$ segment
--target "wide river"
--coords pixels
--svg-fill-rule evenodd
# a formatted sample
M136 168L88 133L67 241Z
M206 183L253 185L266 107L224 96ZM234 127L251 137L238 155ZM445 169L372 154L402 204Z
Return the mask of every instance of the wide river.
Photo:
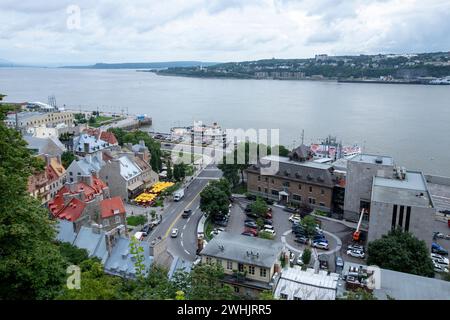
M49 96L54 95L58 104L73 108L119 112L123 109L133 113L144 113L153 118L153 130L168 132L171 126L192 124L194 120L209 124L215 121L226 128L280 129L280 142L290 147L300 142L302 128L305 132L305 143L316 141L330 134L336 136L346 144L358 143L367 152L393 156L397 164L435 174L450 176L450 86L393 85L383 84L347 84L331 82L297 81L198 79L193 78L158 76L152 73L129 70L92 70L29 68L0 68L0 93L8 94L7 101L38 101L47 102Z

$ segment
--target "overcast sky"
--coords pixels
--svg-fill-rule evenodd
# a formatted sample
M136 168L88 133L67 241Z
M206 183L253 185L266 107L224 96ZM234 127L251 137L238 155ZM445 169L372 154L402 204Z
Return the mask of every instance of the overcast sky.
M19 63L57 63L142 62L180 60L227 61L255 60L265 58L297 58L312 57L318 53L337 54L430 52L450 50L450 0L241 0L130 0L124 1L92 0L0 0L0 58Z

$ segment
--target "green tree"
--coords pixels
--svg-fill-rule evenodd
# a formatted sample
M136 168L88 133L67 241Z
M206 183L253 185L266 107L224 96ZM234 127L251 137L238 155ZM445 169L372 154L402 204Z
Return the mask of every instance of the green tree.
M305 248L305 249L302 254L301 258L303 263L305 264L303 265L309 265L309 264L311 260L312 253L310 249L309 248Z
M91 126L96 124L96 117L93 115L89 118L88 122L89 126L90 124Z
M59 242L58 245L59 250L62 256L63 256L67 263L67 265L79 265L84 261L89 259L89 256L87 250L78 248L69 243L65 242Z
M239 175L239 168L237 165L229 164L223 164L223 163L218 165L218 168L222 171L223 175L223 177L229 181L229 182L233 187L238 185L240 180Z
M6 95L2 94L0 94L0 101L2 101L5 96L6 98Z
M81 289L70 289L64 286L61 292L57 297L58 300L107 300L130 299L132 298L126 291L122 289L122 284L123 280L121 278L107 275L103 272L103 265L96 259L89 259L84 261L80 265L81 273L80 277L81 283Z
M186 164L185 164L182 162L178 164L174 164L173 173L173 178L177 181L183 181L186 176Z
M301 225L304 227L305 231L309 237L313 235L314 235L317 225L317 223L314 217L310 215L308 215L301 220Z
M259 300L275 300L274 295L273 297L273 292L269 290L266 290L262 291L259 295Z
M267 203L261 198L260 197L256 197L258 198L250 205L251 211L261 217L262 217L267 213L268 209Z
M133 257L136 276L138 280L139 281L143 281L144 277L145 279L146 268L144 263L145 259L144 254L144 248L139 244L139 240L132 236L129 244L130 248L130 252Z
M30 174L36 170L42 170L42 162L32 156L20 134L14 130L6 128L3 121L5 117L4 108L1 106L0 121L0 253L1 258L0 269L0 299L52 299L60 289L65 276L64 261L54 240L55 236L55 230L52 223L48 218L48 211L42 207L40 202L30 197L27 191L27 181Z
M353 291L348 291L343 295L345 296L339 299L341 300L377 300L377 298L372 293L361 288L359 288Z
M167 164L167 178L168 180L172 180L173 176L172 166L171 165L170 161L168 161Z
M150 164L153 170L157 172L161 172L162 163L161 156L162 158L161 144L150 136L149 133L139 130L128 132L122 129L118 128L111 128L107 130L114 134L118 141L121 146L125 143L129 143L136 144L142 140L145 144L149 151L151 155Z
M229 195L222 189L222 185L217 181L213 181L208 184L203 190L200 194L200 209L204 212L209 216L213 218L219 216L223 216L227 214L229 209Z
M66 151L62 153L61 158L62 165L67 169L72 162L77 159L76 158L75 156L72 152L68 151Z
M190 274L185 273L177 276L175 282L177 289L182 291L185 293L185 297L189 300L230 300L235 299L232 288L228 285L222 282L225 275L222 266L215 264L199 264L193 268Z
M425 242L418 239L408 232L405 232L400 229L396 229L376 240L369 243L368 250L368 265L376 265L382 268L423 276L432 277L434 276L434 270L432 261L429 254L429 250L426 245Z
M274 149L278 147L278 155L284 157L288 157L290 150L286 148L286 147L282 145L278 145L278 146L273 147L271 151L271 154L275 154Z

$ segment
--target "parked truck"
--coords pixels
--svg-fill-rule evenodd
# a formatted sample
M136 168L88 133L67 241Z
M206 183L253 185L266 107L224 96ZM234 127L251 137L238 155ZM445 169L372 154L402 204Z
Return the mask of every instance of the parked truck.
M182 188L180 189L179 189L174 192L173 197L174 201L180 201L184 196L184 189Z

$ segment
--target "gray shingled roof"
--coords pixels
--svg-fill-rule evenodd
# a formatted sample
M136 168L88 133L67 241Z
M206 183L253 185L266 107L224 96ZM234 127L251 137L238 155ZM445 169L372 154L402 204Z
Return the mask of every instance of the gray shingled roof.
M238 262L260 266L267 268L271 268L278 259L284 246L280 241L255 238L241 235L231 234L226 232L222 232L212 239L200 253L202 255L231 260Z
M334 180L335 176L332 174L333 169L332 165L319 163L311 161L301 162L293 161L286 157L274 156L272 155L262 158L263 162L271 161L278 162L279 167L276 175L281 177L303 181L307 183L324 185L332 187L336 184ZM259 171L258 166L252 166L249 171L254 170Z

